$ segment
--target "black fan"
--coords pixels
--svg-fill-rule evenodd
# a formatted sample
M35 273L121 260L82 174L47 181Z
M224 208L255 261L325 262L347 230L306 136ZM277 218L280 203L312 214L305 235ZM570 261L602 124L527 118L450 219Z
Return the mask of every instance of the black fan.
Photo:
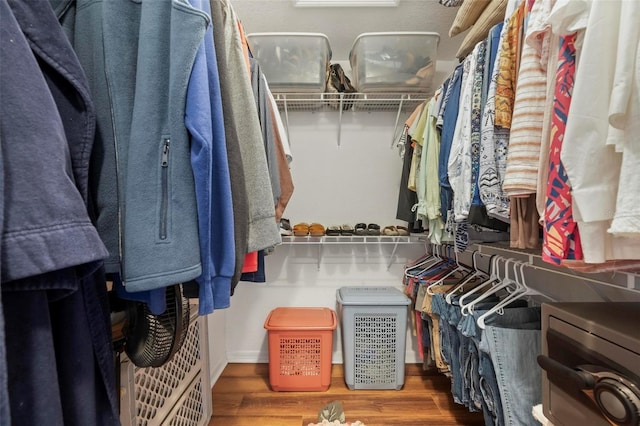
M182 346L186 337L190 319L190 306L187 298L183 296L181 285L174 285L166 288L166 309L162 314L156 315L151 312L146 303L131 301L126 301L126 322L123 329L124 341L124 350L131 361L137 366L142 368L151 367L159 367L170 361L173 356Z

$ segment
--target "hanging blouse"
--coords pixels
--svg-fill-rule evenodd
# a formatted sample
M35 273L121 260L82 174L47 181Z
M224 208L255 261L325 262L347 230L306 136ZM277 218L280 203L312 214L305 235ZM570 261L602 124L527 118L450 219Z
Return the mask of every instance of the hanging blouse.
M495 60L487 97L487 101L484 108L481 126L480 155L479 168L479 191L481 199L487 210L487 215L509 223L510 209L509 198L502 189L502 182L506 168L506 156L509 138L509 129L496 126L494 122L495 114L495 99L496 87L499 70L498 63L500 59L499 53ZM500 39L506 35L506 25L502 29ZM501 31L495 27L492 31Z
M540 56L540 64L546 71L546 90L542 132L540 142L540 155L538 169L536 205L541 221L544 217L544 212L546 201L546 189L549 171L549 150L551 135L551 117L553 105L558 59L559 37L551 32L551 27L547 21L556 0L539 0L543 11L537 15L538 19L531 19L528 26L527 36L525 42L536 50Z
M636 239L640 238L640 180L637 175L640 168L640 144L637 139L640 132L640 41L640 2L623 2L621 9L619 50L617 55L613 89L609 111L609 121L612 126L622 131L621 136L615 143L618 151L622 150L622 161L615 213L614 219L608 232L616 236L630 237Z
M498 63L499 72L496 84L495 107L495 125L506 128L510 128L512 119L516 82L519 65L520 51L520 45L524 20L525 2L522 2L508 20L505 25L506 29L506 33L502 40L500 59Z
M620 41L628 35L620 31L626 28L622 14L622 2L601 2L592 0L578 3L565 0L558 0L551 17L553 31L563 35L568 31L582 28L584 37L578 57L574 90L561 155L572 189L573 213L579 227L585 263L601 263L607 260L638 258L640 251L640 240L613 236L607 232L614 216L621 164L621 154L616 151L616 144L607 144L612 132L620 132L609 124L609 108ZM565 19L562 12L570 15Z
M540 53L533 47L528 44L523 44L514 103L505 180L503 186L504 191L510 195L515 196L536 193L539 161L541 149L541 142L546 94L546 69L542 66ZM534 4L529 16L527 28L527 34L536 28L533 24L539 22L539 16L544 13L543 0L538 0Z
M413 138L413 136L416 132L420 117L422 116L424 105L421 105L419 110L415 119L410 126L408 131L408 135L411 141L413 148L410 170L407 186L409 190L416 192L416 178L419 166L420 158L422 149L421 145L417 144Z
M559 264L562 259L572 259L579 260L583 257L578 228L573 216L571 197L571 188L567 178L566 172L560 158L567 117L571 102L571 96L575 74L575 33L561 38L553 109L552 124L552 138L550 147L549 166L549 172L546 196L546 205L544 213L544 225L542 255L543 260L550 263Z
M478 182L479 172L480 150L481 125L482 115L484 77L485 71L485 64L487 45L487 41L483 40L482 42L478 43L472 96L471 115L471 131L469 145L471 166L469 176L471 188L470 198L473 204L482 204L478 194L477 200L475 199Z
M449 82L446 97L446 106L442 113L443 119L442 118L441 140L439 160L439 177L441 204L441 213L444 221L447 222L448 218L448 212L452 206L452 193L448 175L448 163L456 127L456 123L459 110L460 95L462 84L463 71L464 63L460 63L455 69Z
M425 163L426 173L426 186L425 190L426 216L428 222L429 236L431 243L438 244L442 243L444 225L441 214L441 207L438 164L440 148L440 134L436 127L437 115L438 111L437 106L437 101L432 100L433 107L427 116L427 127L425 133L425 144L426 152L422 152L426 159ZM436 98L442 98L442 93L436 93Z
M462 88L461 90L459 112L448 162L448 171L449 181L454 194L453 202L454 220L458 222L467 218L471 202L472 188L470 179L465 179L465 176L470 176L471 168L470 150L464 148L469 146L471 135L471 100L473 92L473 88L475 71L475 64L477 56L477 46L472 53L464 61Z

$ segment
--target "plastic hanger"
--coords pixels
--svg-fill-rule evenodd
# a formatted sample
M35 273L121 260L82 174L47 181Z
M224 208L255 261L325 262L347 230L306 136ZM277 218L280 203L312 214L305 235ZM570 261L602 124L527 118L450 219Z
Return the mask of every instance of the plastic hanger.
M452 268L454 264L452 260L447 257L443 257L441 253L443 249L441 246L436 246L436 260L428 264L423 266L419 271L413 273L414 278L422 278L426 275L430 275L436 273L436 272L445 273L448 268Z
M520 279L516 278L517 286L515 291L508 295L496 305L480 316L477 320L477 324L481 329L485 329L485 322L488 317L497 313L501 315L504 313L504 308L516 300L526 296L542 296L554 301L551 297L545 295L527 286L525 277L524 276L524 267L528 265L524 263L520 263L518 266L520 267Z
M421 262L405 270L405 276L413 278L418 278L435 265L441 262L443 259L440 255L440 250L439 246L432 245L432 255L427 257Z
M465 278L451 290L445 295L445 299L446 303L451 304L452 302L451 297L456 293L460 291L461 293L464 289L464 286L473 279L481 277L486 277L488 278L487 274L477 268L476 254L478 254L478 250L474 250L472 254L472 264L473 272ZM493 255L490 259L493 260Z
M432 243L431 247L432 245L431 253L429 253L429 251L425 249L425 254L409 263L408 262L405 266L405 271L420 267L422 265L434 259L434 248Z
M443 285L445 279L451 276L455 273L460 272L471 271L467 267L459 263L458 253L454 251L455 255L455 263L457 266L450 271L445 275L432 284L428 286L426 290L429 295L434 295L433 291L432 289L437 286Z
M463 302L470 296L477 293L491 285L496 285L494 284L500 281L498 273L498 262L501 260L506 260L503 256L499 255L494 255L491 260L490 267L490 275L488 279L472 289L462 294L458 302L461 307L461 313L466 316L468 313L466 307L468 305ZM450 296L449 300L452 302Z
M488 290L478 297L467 304L461 307L461 310L466 308L466 312L470 314L473 313L474 305L484 300L502 290L507 289L515 284L517 284L516 281L511 278L509 274L509 263L515 263L516 261L512 259L507 258L504 265L505 271L505 277L499 283L494 285Z
M525 264L523 263L516 263L514 266L514 275L516 286L514 290L486 312L478 318L477 323L480 328L484 329L486 317L496 314L502 315L504 312L504 308L525 294L527 290L526 284L524 282L524 276L523 271ZM516 270L519 266L519 276Z

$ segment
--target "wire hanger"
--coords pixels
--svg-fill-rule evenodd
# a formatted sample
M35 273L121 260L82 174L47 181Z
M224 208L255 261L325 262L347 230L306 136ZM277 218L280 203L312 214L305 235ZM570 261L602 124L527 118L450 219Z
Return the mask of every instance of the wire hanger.
M446 303L451 304L452 302L451 297L456 293L460 291L461 293L464 289L464 286L472 280L476 278L483 277L488 277L486 273L478 269L477 265L476 256L479 252L475 249L472 254L472 263L473 273L465 278L457 285L445 295L445 299ZM490 261L491 262L494 256L491 256Z

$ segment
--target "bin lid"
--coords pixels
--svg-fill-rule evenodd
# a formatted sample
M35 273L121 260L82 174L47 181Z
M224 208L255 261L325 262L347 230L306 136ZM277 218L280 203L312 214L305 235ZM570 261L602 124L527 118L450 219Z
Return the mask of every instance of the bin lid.
M335 313L332 309L316 307L280 307L271 311L265 321L264 328L268 330L307 330L311 329L318 330L334 330L337 326L337 318Z
M386 305L408 305L411 303L410 299L399 290L393 287L387 286L371 286L365 287L353 286L338 288L337 295L338 302L343 305L373 305L377 306Z
M287 37L294 38L299 37L314 38L323 41L325 45L327 54L330 60L332 56L332 51L330 45L329 39L324 33L302 32L256 32L247 34L247 39L251 40L255 40L260 38L267 39L272 39L279 37Z

